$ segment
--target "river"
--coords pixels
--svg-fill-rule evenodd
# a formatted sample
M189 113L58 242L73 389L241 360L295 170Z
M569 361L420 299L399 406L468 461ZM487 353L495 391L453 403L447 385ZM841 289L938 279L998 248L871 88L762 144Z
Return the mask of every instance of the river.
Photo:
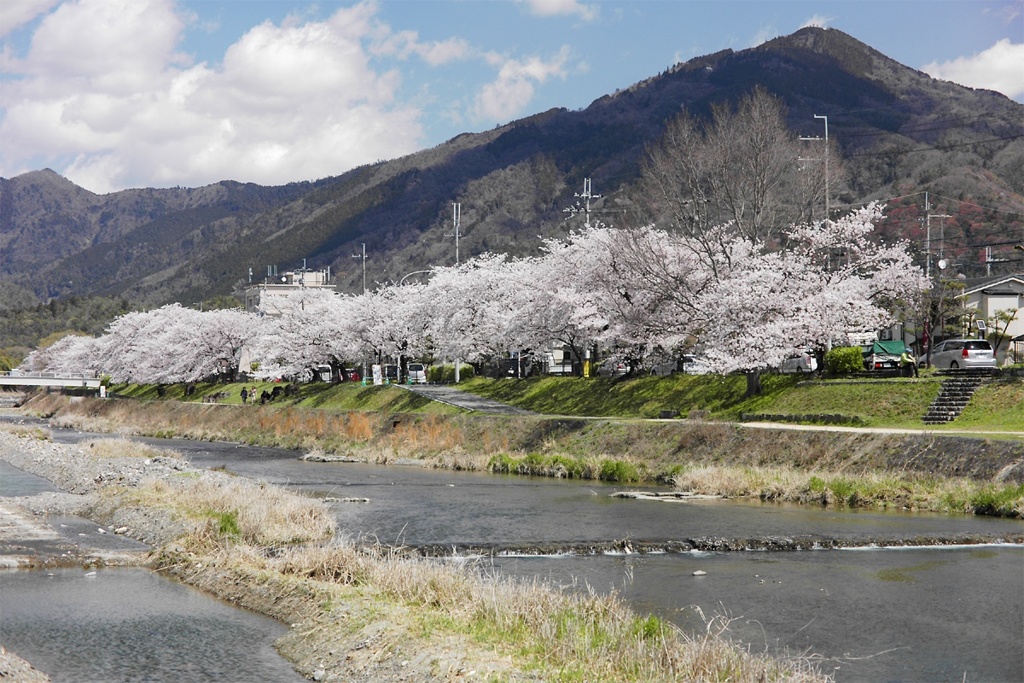
M610 494L628 487L596 483L430 470L419 467L300 462L295 452L222 443L144 440L181 451L197 466L218 467L336 501L332 505L344 535L357 540L447 550L448 561L472 562L483 572L548 579L571 590L615 590L640 612L656 614L690 632L701 632L706 619L719 614L729 621L729 635L753 650L809 656L840 681L1024 681L1024 547L998 543L1000 535L1024 533L1024 521L963 516L834 510L730 501L660 502L614 498ZM659 547L694 538L715 539L809 538L861 547L841 550L634 553L639 546ZM879 548L871 543L900 544L933 537L983 536L993 542L972 546ZM55 440L74 441L83 437L73 431L55 431ZM11 581L4 577L5 612Z

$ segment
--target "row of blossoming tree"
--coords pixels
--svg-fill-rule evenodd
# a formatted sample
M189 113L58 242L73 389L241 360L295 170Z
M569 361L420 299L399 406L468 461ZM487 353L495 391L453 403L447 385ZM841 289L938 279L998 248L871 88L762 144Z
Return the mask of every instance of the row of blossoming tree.
M197 311L174 304L118 317L100 338L68 337L29 356L26 369L105 374L115 382L170 383L234 377L245 356L262 378L290 377L323 363L339 367L361 358L431 356L477 362L525 350L546 350L553 343L570 347L581 358L585 349L596 348L638 367L656 357L697 350L717 372L756 371L775 367L802 345L821 348L842 341L850 331L875 330L891 323L899 302L913 300L927 285L904 243L887 245L872 239L873 224L881 217L880 207L872 205L837 220L790 226L773 246L739 235L726 224L703 233L700 237L648 227L627 230L595 226L565 239L547 241L539 256L515 259L500 255L482 255L456 267L435 268L426 284L382 285L361 295L344 295L312 288L294 291L283 316L261 316L238 310Z

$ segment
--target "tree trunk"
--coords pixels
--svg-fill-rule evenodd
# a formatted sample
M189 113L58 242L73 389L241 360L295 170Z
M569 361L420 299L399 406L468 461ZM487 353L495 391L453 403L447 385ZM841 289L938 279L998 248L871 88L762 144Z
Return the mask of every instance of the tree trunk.
M746 397L749 397L761 394L762 390L761 384L760 371L752 371L747 373L746 372L747 386Z

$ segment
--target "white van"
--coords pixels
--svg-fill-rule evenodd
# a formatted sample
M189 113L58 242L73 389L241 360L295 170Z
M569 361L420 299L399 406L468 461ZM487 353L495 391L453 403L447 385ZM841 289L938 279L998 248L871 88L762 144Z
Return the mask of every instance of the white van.
M414 362L410 362L407 367L407 376L409 384L423 384L427 383L427 366L422 363Z

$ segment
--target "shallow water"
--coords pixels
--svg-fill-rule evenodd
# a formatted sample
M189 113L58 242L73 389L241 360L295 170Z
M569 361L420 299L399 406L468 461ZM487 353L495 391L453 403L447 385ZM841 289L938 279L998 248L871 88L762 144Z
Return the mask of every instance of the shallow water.
M689 632L702 633L705 618L718 614L729 617L729 634L751 650L806 655L843 681L1024 681L1024 547L992 545L972 547L709 553L561 555L554 557L488 556L473 560L481 571L527 578L541 577L562 585L616 591L638 611L656 614ZM331 505L346 536L392 543L502 546L632 539L668 540L701 537L753 538L802 536L845 539L852 542L966 534L998 535L1024 532L1024 520L893 512L840 511L728 501L669 503L610 498L607 494L626 487L593 483L342 463L304 463L296 452L203 442L146 440L181 452L197 466L219 467L315 495L369 500ZM59 431L54 438L71 441L82 436Z
M21 496L30 496L45 492L54 492L59 490L49 480L23 471L0 459L0 496L16 497Z
M487 559L481 566L509 575L531 578L540 576L560 585L615 591L638 610L662 617L689 632L700 633L705 627L704 619L717 615L729 618L728 635L754 651L812 655L822 671L834 673L837 681L1024 681L1024 547L993 547L844 550L789 552L749 552L603 556L581 559L575 557Z
M136 568L88 570L74 569L0 572L0 600L2 604L2 643L51 677L54 683L113 683L134 681L173 682L305 681L272 647L272 642L286 632L285 626L271 619L225 604L189 587Z

